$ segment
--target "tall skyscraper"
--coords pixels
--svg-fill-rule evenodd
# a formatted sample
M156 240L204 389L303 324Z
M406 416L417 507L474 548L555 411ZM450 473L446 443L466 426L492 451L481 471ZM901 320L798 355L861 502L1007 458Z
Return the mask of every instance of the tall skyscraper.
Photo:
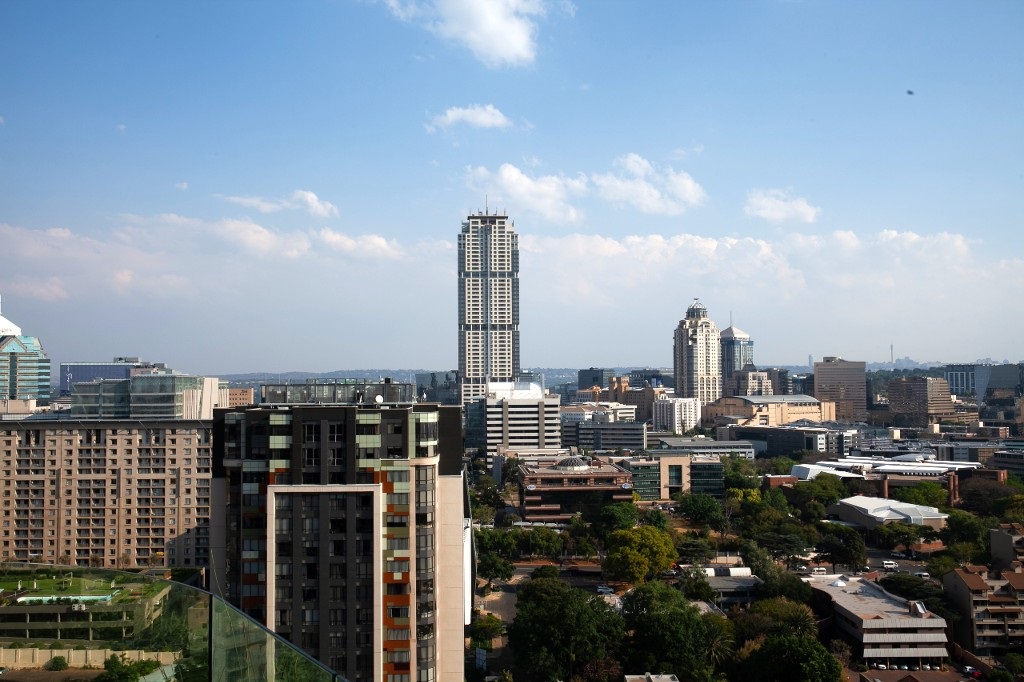
M722 375L724 380L731 379L734 372L745 369L747 365L753 365L753 348L754 344L749 334L732 325L721 331Z
M488 382L513 382L519 379L520 367L519 296L519 261L518 238L513 224L506 215L480 213L466 217L458 241L459 315L459 369L462 405L468 404L486 396Z
M685 318L679 322L674 335L674 370L676 385L676 393L678 397L697 398L702 406L715 401L721 397L722 388L721 349L719 332L714 322L708 318L707 310L696 298L694 302L687 310Z
M0 314L0 399L27 400L48 400L50 396L51 364L39 340L34 337L23 335L21 328Z

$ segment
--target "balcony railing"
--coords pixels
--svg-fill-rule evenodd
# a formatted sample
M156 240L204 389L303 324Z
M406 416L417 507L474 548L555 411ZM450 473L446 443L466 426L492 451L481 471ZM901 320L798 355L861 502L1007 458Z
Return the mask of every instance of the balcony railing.
M91 568L2 562L0 570L0 657L10 669L42 668L53 658L61 655L72 668L101 667L110 656L125 656L128 661L149 660L163 670L164 678L200 682L262 682L294 680L304 682L344 682L343 678L216 596L197 588L143 574Z

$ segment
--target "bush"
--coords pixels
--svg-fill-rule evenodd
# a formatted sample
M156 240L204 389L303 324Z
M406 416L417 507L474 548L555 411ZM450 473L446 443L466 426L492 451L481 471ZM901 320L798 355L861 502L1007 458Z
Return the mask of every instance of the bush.
M51 671L62 671L68 669L69 666L65 656L56 656L52 658L44 665L44 669Z

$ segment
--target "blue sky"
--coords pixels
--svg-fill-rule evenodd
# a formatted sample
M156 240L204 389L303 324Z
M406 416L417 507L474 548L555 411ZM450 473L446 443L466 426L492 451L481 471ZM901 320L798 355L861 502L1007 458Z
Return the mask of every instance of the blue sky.
M809 354L881 362L895 355L935 361L1023 360L1024 314L1024 4L1017 2L586 2L524 1L81 2L0 2L0 287L4 315L38 338L57 362L137 355L184 371L214 373L384 367L448 369L457 366L455 242L463 217L486 207L509 212L521 236L523 366L670 366L673 329L695 296L723 329L732 321L754 338L757 364L804 364Z

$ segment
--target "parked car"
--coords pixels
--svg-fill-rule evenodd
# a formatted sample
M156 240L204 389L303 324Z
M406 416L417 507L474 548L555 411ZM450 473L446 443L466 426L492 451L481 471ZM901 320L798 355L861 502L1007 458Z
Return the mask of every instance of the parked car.
M906 554L902 552L896 551L892 551L894 552L891 552L890 556L894 558L902 559L906 558Z
M610 587L606 585L599 585L596 589L597 593L603 595L609 595L614 594L614 590Z
M924 579L930 579L930 574L927 572L922 571L914 572L914 576Z

